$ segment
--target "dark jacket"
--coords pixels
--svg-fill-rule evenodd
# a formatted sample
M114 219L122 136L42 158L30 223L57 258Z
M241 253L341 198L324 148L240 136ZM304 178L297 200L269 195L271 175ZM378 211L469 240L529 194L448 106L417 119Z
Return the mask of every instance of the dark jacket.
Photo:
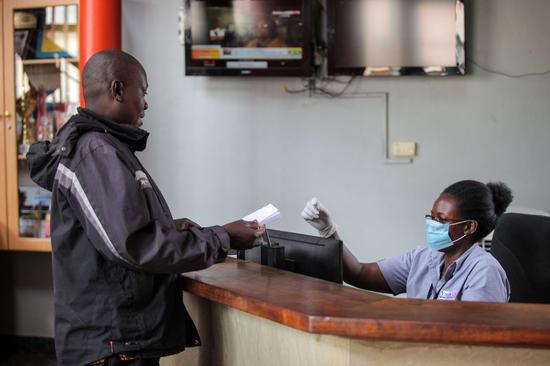
M115 353L129 353L144 357L158 357L179 352L186 347L200 344L197 332L183 304L179 273L203 269L213 264L219 256L229 250L229 236L222 227L194 228L183 231L177 231L167 204L159 190L133 152L145 149L148 133L138 128L114 123L84 109L70 119L52 142L42 142L32 145L28 155L32 179L41 186L52 191L52 204L51 233L54 286L56 351L59 365L83 365Z

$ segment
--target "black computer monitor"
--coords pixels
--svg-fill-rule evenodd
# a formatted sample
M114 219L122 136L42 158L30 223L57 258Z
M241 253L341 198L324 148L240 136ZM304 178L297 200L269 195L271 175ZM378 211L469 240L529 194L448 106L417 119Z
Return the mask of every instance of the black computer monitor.
M339 283L343 283L343 244L341 240L332 239L276 230L268 229L267 232L273 246L280 246L284 247L284 255L286 264L283 269L329 281ZM258 263L262 263L261 246L250 250L244 251L244 258L243 253L239 253L239 258L246 259Z

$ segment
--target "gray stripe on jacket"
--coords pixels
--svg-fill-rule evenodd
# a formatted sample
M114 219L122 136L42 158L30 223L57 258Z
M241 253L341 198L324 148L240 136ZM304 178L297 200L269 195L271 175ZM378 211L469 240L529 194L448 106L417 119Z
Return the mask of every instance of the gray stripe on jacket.
M90 221L101 237L109 250L118 258L128 264L134 265L131 261L125 258L119 253L107 234L103 226L95 212L78 179L75 173L59 162L55 178L59 183L63 187L70 191L76 198L88 220Z

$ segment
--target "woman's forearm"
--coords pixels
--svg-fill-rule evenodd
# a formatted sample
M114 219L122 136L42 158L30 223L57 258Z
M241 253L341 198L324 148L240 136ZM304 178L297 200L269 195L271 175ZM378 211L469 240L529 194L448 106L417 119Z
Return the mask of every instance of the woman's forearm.
M357 259L344 243L343 248L343 263L344 281L349 284L354 286L368 290L387 293L391 293L392 292L383 275L377 263L360 263ZM332 237L336 239L341 240L337 232Z

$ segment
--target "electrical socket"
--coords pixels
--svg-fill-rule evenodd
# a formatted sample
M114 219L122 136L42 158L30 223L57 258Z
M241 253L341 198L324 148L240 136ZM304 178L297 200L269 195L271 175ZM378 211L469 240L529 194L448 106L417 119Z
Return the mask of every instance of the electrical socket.
M392 154L393 156L406 157L414 157L416 154L416 143L412 141L396 141L398 142L393 142L391 148Z

